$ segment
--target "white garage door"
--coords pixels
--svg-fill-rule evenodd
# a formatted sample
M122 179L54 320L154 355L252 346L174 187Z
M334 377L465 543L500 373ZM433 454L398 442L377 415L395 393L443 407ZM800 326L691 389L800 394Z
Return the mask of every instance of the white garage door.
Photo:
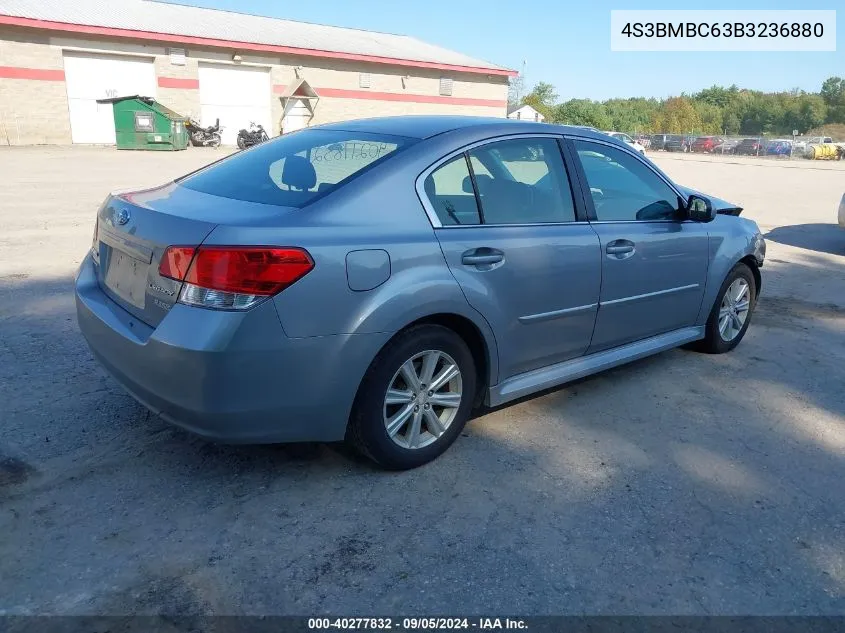
M236 144L237 133L240 129L249 127L250 121L263 125L269 136L273 133L271 118L271 100L272 96L269 72L262 68L207 64L200 64L199 69L200 96L203 126L213 125L218 117L223 128L222 139L223 144L232 145Z
M73 143L96 143L115 144L115 137L112 104L96 104L97 99L121 96L141 95L156 98L156 77L152 59L65 52L64 57L64 66L69 105L72 139Z

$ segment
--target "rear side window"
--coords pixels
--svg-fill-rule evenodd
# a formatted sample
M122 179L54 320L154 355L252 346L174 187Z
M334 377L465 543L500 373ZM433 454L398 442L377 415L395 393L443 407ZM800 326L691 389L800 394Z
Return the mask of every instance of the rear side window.
M317 198L337 188L417 141L411 138L334 130L315 130L302 131L275 139L233 156L177 181L184 187L217 196L279 206L302 207Z
M466 157L464 153L445 163L427 177L424 184L426 194L443 226L456 225L479 224L480 218Z
M556 141L550 138L533 138L508 140L488 144L471 150L469 154L473 169L485 224L515 224L571 222L575 220L574 204L568 178L559 147Z

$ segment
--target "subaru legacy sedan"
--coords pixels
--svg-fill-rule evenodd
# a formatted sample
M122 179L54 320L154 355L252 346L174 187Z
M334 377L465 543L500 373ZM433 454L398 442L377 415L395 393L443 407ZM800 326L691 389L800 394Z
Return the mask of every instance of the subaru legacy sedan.
M347 440L383 467L402 470L428 463L453 443L475 407L499 405L635 359L689 343L711 354L731 351L746 334L760 289L765 243L755 223L740 217L741 207L679 186L623 142L585 129L497 119L453 117L398 117L329 124L282 136L156 188L108 196L98 211L93 243L75 278L78 323L95 357L135 399L170 422L209 439L233 443Z

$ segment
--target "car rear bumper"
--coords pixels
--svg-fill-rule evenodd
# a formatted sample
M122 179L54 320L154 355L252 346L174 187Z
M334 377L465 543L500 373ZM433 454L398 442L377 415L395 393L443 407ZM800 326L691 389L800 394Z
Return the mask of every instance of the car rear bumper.
M273 301L267 301L246 312L216 311L176 304L158 326L153 329L125 311L99 288L91 256L84 259L77 276L75 292L79 327L96 359L135 399L171 423L208 439L230 443L259 443L309 441L332 441L342 439L358 384L374 356L389 337L389 333L290 338L284 333Z

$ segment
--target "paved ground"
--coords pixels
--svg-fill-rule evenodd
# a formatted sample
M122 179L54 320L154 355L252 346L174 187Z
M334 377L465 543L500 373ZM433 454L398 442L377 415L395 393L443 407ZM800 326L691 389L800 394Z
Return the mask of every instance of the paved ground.
M512 613L845 614L845 389L845 232L832 224L845 184L845 165L659 156L655 159L678 181L744 204L770 237L763 298L748 336L735 353L715 358L678 349L476 418L456 445L432 465L407 473L381 473L337 446L235 448L211 445L170 428L137 405L100 370L77 333L70 290L74 268L90 243L94 211L109 188L154 184L217 156L211 149L162 154L60 148L0 150L0 613L173 613L360 614Z

